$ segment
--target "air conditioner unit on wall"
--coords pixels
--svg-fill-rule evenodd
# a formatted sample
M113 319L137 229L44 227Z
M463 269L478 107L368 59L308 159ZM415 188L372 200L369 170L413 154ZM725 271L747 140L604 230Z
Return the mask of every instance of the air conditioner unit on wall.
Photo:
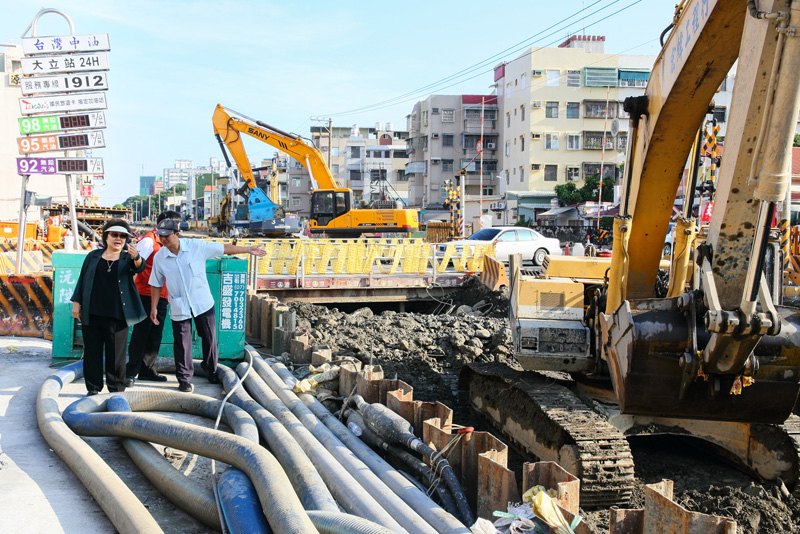
M532 70L532 76L541 76L543 75L543 71L541 70Z
M488 150L495 150L496 148L496 143L494 143L490 142L486 144Z
M499 211L501 211L505 209L505 201L499 201L495 202L491 202L490 205L490 210Z
M540 170L542 164L534 163L532 164L531 165L531 169L532 171L536 171Z
M540 133L532 132L531 134L531 138L534 140L541 140L542 136L542 134Z
M432 138L435 139L439 139L440 135L439 133L432 133Z
M542 106L542 102L540 101L533 101L531 105L532 108L541 108Z

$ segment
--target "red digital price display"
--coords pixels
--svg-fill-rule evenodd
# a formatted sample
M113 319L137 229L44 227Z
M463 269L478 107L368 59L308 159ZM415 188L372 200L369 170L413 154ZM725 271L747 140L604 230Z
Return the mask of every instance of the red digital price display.
M67 149L74 148L87 147L89 143L88 142L88 134L77 134L75 135L59 136L58 139L60 149Z
M90 128L89 114L81 114L79 115L70 115L59 117L61 129Z
M88 164L86 160L68 160L61 159L57 160L58 166L58 173L76 173L87 172Z

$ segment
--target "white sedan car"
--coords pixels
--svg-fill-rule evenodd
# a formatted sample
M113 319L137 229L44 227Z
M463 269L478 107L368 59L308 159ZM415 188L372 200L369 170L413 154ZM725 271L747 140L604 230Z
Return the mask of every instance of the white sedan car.
M449 244L454 244L459 255L464 246L494 244L496 259L503 262L508 262L510 255L520 253L523 261L531 261L536 265L542 265L546 255L562 255L559 239L548 238L529 228L512 226L510 227L495 227L482 229L465 239L444 243L437 245L437 254L443 254Z

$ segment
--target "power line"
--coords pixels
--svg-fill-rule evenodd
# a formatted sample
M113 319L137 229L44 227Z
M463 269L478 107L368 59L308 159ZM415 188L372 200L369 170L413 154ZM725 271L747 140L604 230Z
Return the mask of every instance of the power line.
M367 106L337 113L325 114L332 117L362 113L369 111L374 111L387 108L417 99L417 94L440 83L451 79L457 75L451 75L439 81L425 86L421 88L390 99ZM606 20L626 10L644 0L635 0L634 2L611 13L589 24L583 24L582 29L588 28ZM518 45L513 46L508 49L470 67L459 72L468 74L477 70L486 62L509 50L514 49L510 55L519 51ZM436 87L436 89L441 90L456 86L478 77L494 70L494 66L467 78L462 79L448 85ZM551 46L562 41L562 37L558 39L520 56L518 59L528 56L540 50ZM555 34L566 28L560 28L536 40L540 41ZM548 30L575 16L580 11L568 17L542 31ZM593 15L620 0L614 0L614 2L592 13ZM521 42L524 43L529 41L532 37ZM598 2L589 6L590 8ZM535 35L541 34L541 31ZM404 98L407 96L411 98Z

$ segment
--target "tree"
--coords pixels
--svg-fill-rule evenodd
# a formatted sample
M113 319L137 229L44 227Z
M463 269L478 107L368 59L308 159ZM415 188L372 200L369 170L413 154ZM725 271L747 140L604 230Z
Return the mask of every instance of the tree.
M590 176L585 179L584 185L579 190L573 181L565 184L555 186L554 191L561 205L566 206L582 203L588 201L598 201L599 180L599 176ZM609 178L603 181L602 201L607 202L613 201L613 192L614 180Z
M794 139L793 146L797 147L800 146L800 134L795 134Z

